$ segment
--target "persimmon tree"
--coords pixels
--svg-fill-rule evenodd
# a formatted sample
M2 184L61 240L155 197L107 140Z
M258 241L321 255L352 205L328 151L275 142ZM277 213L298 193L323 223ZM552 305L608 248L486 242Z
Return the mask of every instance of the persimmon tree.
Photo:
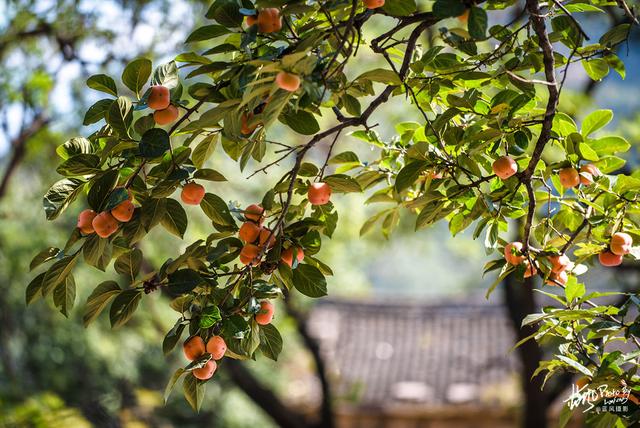
M564 370L581 374L592 385L621 384L640 392L636 371L640 345L636 336L640 324L627 315L640 301L632 295L622 307L599 301L612 294L591 289L578 279L594 264L613 266L640 256L637 212L640 173L618 174L630 144L619 136L597 133L613 119L611 110L591 111L578 124L559 108L569 66L582 66L591 79L600 80L612 71L624 77L625 68L615 49L626 41L636 19L625 1L538 2L438 0L417 5L413 0L304 2L216 0L205 15L211 22L193 31L185 43L204 49L182 53L171 62L154 67L145 57L132 60L118 80L106 75L91 75L86 85L107 95L87 110L84 125L101 124L90 136L72 138L56 149L62 160L56 170L63 176L44 196L46 218L53 221L74 202L83 209L66 245L47 248L35 257L30 268L50 263L27 287L27 303L48 295L65 316L75 302L74 267L83 262L104 271L113 268L121 280L99 283L86 302L84 320L87 325L108 307L112 327L121 327L132 317L143 296L160 289L169 296L177 319L161 346L170 353L181 340L190 363L173 374L167 392L182 378L185 397L194 408L199 409L207 382L224 359L277 358L284 343L272 321L275 300L294 291L315 299L327 294L325 276L333 273L321 260L322 241L333 235L339 216L330 199L349 192L369 192L368 202L383 207L362 226L362 235L379 225L387 237L400 221L401 210L416 214L416 230L446 220L453 236L474 225L473 238L482 237L490 259L484 272L498 272L486 296L507 276L541 278L539 291L557 302L524 320L539 327L531 339L553 345L554 354L538 369L549 377ZM153 270L141 271L148 231L159 226L183 238L193 209L201 209L211 221L212 230ZM265 184L263 199L237 205L205 190L204 181L225 182L223 174L207 166L211 156L226 157L244 171L250 165ZM371 116L395 97L419 114L421 121L395 123L396 137L384 140L376 131ZM587 35L581 22L585 14L605 12L622 16L623 23L599 34ZM349 67L367 49L385 65L350 78ZM277 121L306 138L293 142L274 139L270 130ZM378 154L374 162L360 161L354 141ZM328 154L324 162L314 163L308 153L322 144ZM639 416L632 412L605 416L624 424ZM627 341L636 351L615 350L609 344ZM333 116L333 124L321 130L317 116ZM504 21L504 8L515 18Z

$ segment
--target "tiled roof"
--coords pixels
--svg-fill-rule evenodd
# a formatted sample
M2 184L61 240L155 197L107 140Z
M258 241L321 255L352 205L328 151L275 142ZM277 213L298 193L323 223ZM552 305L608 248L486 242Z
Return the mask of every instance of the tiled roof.
M333 385L337 385L335 393L344 400L351 398L359 407L375 407L412 404L437 407L467 404L505 405L505 394L512 397L506 402L516 402L518 362L516 352L508 353L516 341L505 308L493 305L465 304L423 305L399 303L370 303L339 301L323 301L315 306L310 316L309 324L312 334L320 341L322 351L328 363Z

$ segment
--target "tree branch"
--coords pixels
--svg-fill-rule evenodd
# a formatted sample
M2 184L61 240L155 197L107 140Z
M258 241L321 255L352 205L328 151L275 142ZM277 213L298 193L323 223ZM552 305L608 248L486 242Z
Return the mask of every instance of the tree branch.
M284 405L274 393L263 385L245 368L241 362L230 358L226 358L224 366L235 384L251 399L260 407L282 428L304 428L309 426L303 416L296 413Z
M321 416L319 427L324 428L331 428L335 427L332 406L332 396L330 384L327 376L327 372L325 362L321 354L318 342L313 338L309 332L307 324L307 317L296 309L291 300L291 295L289 295L284 300L287 313L295 320L298 333L301 337L307 349L312 356L316 367L316 372L321 384L322 393Z
M26 146L29 140L49 123L49 119L45 117L43 113L38 112L27 127L23 127L19 134L11 141L10 145L12 149L12 153L0 183L0 199L5 196L10 181L14 173L23 159L26 152Z

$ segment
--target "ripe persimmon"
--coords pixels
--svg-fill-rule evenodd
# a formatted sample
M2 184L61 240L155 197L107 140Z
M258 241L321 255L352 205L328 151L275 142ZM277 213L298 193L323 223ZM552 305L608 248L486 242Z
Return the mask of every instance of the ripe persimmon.
M281 256L281 261L285 263L290 267L293 267L293 260L294 248L296 251L296 258L298 263L302 262L304 258L304 252L302 248L297 247L291 247L282 251Z
M276 76L275 81L278 87L283 90L291 92L294 92L299 89L301 81L299 76L295 74L284 72L286 71L280 71Z
M271 302L267 301L261 301L260 304L260 308L259 312L255 316L256 322L260 325L265 325L270 324L272 320L274 315L275 307Z
M616 232L611 236L610 245L610 251L614 254L622 256L629 253L631 250L633 243L632 237L628 234L623 232Z
M192 371L193 376L201 380L207 380L211 378L217 369L217 365L215 361L211 359L202 367Z
M254 116L254 114L250 112L248 113L243 113L241 116L241 129L240 131L243 136L250 136L255 130L258 126L258 124L257 123L250 125L249 124L252 120Z
M558 273L555 273L552 272L546 282L546 284L553 286L557 286L558 284L562 285L566 284L568 280L568 276L566 272L567 271L562 271Z
M248 15L246 16L245 17L245 21L247 25L248 26L250 27L256 24L257 22L257 15Z
M181 193L181 199L185 204L192 205L199 205L203 198L205 194L205 190L203 186L194 182L190 182L183 186Z
M374 9L382 7L385 4L385 0L363 0L364 6L368 9Z
M594 178L603 175L599 170L594 164L590 163L581 166L579 171L580 175L580 182L584 185L588 185L592 183Z
M580 176L578 172L575 168L570 167L564 168L559 171L559 177L561 185L566 189L572 188L576 186L580 183Z
M263 218L264 208L260 205L256 204L252 204L247 207L244 211L245 218L248 220L262 224Z
M268 239L268 248L272 248L275 244L276 240L275 232L274 234L270 229L266 228L262 228L260 231L259 238L259 242L260 246L264 246Z
M507 262L512 265L518 265L525 260L525 256L521 252L523 245L521 242L513 242L508 244L504 248L504 257Z
M281 30L282 26L282 18L279 9L275 8L266 8L259 11L256 21L258 28L259 33L271 33L276 32Z
M623 260L623 256L612 253L611 251L606 250L602 252L598 256L600 264L607 267L619 266Z
M185 341L183 345L183 351L185 356L188 360L192 361L202 356L206 352L204 340L199 336L192 336Z
M257 245L251 244L246 244L242 249L239 256L240 260L242 264L247 265L257 266L260 262L258 256L261 250Z
M523 263L525 265L524 278L528 278L533 276L537 274L537 269L535 265L535 263L531 263L527 260L524 260Z
M170 91L167 87L160 85L155 85L150 88L150 92L151 91L147 100L147 106L152 109L157 110L164 110L169 106L170 102Z
M308 198L309 202L313 205L324 205L329 202L332 191L330 185L326 183L322 182L323 183L313 183L309 186L308 193Z
M548 257L548 258L552 265L551 271L554 273L559 273L565 271L570 263L569 257L564 254L560 255L553 255Z
M78 217L77 224L77 228L84 234L89 234L94 233L94 229L92 223L97 214L96 212L90 209L86 209L81 212Z
M246 243L253 243L257 240L260 235L261 231L261 227L252 221L248 221L243 223L239 230L239 238Z
M503 180L507 179L512 176L516 174L518 170L517 164L515 160L509 156L502 156L494 161L492 165L492 170L497 176Z
M95 216L95 217L92 221L92 225L97 235L103 238L107 238L117 231L118 227L118 222L109 212L105 211Z
M126 222L130 221L134 213L135 208L133 204L130 199L127 199L111 210L111 214L112 214L114 218L121 222Z
M155 123L161 126L166 125L173 122L177 119L179 115L179 111L177 107L173 105L169 105L168 107L162 110L156 110L153 115Z
M211 353L213 360L219 360L223 357L226 352L227 348L226 342L224 340L221 336L213 336L207 341L206 348L206 352Z

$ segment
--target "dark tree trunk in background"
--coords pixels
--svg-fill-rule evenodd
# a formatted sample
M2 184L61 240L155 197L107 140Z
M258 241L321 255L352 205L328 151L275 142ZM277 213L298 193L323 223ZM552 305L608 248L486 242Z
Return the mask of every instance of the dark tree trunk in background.
M285 301L285 306L288 314L295 320L298 333L301 337L305 346L312 356L316 367L316 373L320 381L322 392L322 399L320 411L320 421L318 426L322 428L335 428L333 409L333 403L330 383L327 374L326 365L320 350L320 347L316 339L312 337L308 329L307 322L307 316L297 310L291 300L291 295L287 295Z
M286 407L272 391L258 382L256 378L244 367L242 362L228 358L225 362L224 366L234 383L252 400L282 428L308 428L309 426L302 415L299 415L290 409Z
M532 377L542 358L542 351L535 340L531 339L522 344L517 350L522 365L521 372L521 381L524 398L524 406L522 428L546 428L548 405L546 395L542 389L543 376ZM521 327L522 321L527 315L538 311L536 305L533 293L533 281L529 279L520 284L513 275L508 275L503 284L505 301L518 341L534 333L537 328L530 326Z

